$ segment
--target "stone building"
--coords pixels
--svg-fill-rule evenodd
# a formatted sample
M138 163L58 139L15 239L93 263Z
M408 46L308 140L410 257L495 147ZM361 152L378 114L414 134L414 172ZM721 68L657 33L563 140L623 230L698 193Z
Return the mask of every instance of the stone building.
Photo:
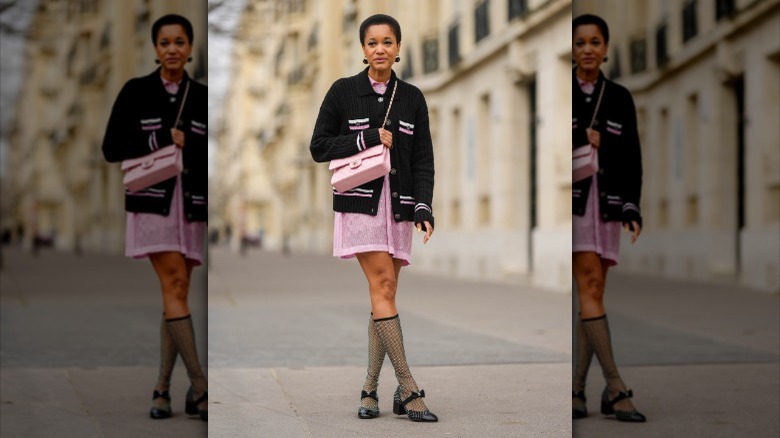
M436 235L424 249L415 235L414 269L462 277L534 283L557 291L571 289L571 186L569 130L560 128L570 115L570 1L475 0L418 2L407 0L262 1L250 1L241 22L234 57L236 65L218 137L217 184L221 205L215 213L230 228L234 247L242 234L261 238L266 248L328 253L332 250L333 218L328 166L312 162L308 147L320 104L330 85L338 78L355 74L364 68L357 30L362 19L377 12L396 16L402 27L401 62L395 65L395 72L424 91L429 108L436 161L436 185L433 208L437 221Z
M623 252L622 263L632 271L676 277L732 281L770 291L780 291L780 132L776 126L780 117L780 0L691 0L645 1L575 0L574 15L589 12L601 15L610 25L609 61L603 71L630 89L636 101L644 166L642 209L646 226L640 241Z
M121 87L130 78L147 74L155 69L155 55L150 38L151 27L155 19L167 13L182 13L193 23L195 37L192 63L187 71L203 83L207 76L206 0L194 2L179 0L153 1L41 0L32 20L28 36L26 69L12 123L3 203L10 215L8 226L20 231L23 244L29 248L35 238L49 240L59 249L120 252L124 249L124 198L120 165L104 163L100 147L110 110Z

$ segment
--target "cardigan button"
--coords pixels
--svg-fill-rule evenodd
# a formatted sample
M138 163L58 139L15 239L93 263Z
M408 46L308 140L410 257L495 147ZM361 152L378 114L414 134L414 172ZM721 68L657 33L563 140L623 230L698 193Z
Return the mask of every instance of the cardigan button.
M605 197L606 195L606 193L602 191L600 194L601 197Z
M604 169L600 168L598 171L598 174L604 174Z
M188 198L190 197L190 192L185 192L184 195L187 199Z
M398 197L398 193L397 192L393 192L392 195L393 198L397 198Z
M400 214L395 214L394 216L396 220L400 220L401 216Z
M184 168L182 172L185 176L186 175L188 174L188 169L186 168L185 169Z
M392 168L390 172L393 175L395 175L397 171L396 170L395 168Z
M383 97L379 97L378 100L378 102L381 102L379 103L383 102L384 98L383 100Z
M605 220L608 219L608 214L602 214L602 216Z
M191 220L192 218L192 214L187 214L187 218Z

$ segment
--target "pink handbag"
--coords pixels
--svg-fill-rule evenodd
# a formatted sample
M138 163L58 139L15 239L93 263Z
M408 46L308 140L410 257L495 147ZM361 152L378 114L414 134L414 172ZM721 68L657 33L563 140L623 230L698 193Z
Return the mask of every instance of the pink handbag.
M121 168L125 173L123 180L123 184L129 192L136 192L176 176L182 172L183 168L183 160L181 148L174 144L159 149L149 154L142 157L122 161ZM178 126L184 104L186 100L190 84L188 80L177 117L174 126Z
M177 175L182 171L183 167L182 153L180 148L175 145L171 145L159 149L148 155L139 158L122 161L121 169L125 172L123 183L129 192L136 192L168 179Z
M391 166L389 149L383 145L370 147L350 157L330 161L329 169L334 171L331 180L331 184L337 192L343 192L354 188L385 175L390 171ZM397 86L397 80L396 80L382 127L386 126L387 121Z
M572 181L577 182L593 176L599 170L598 152L598 148L594 147L590 144L575 148L572 152ZM602 84L598 99L591 122L589 126L592 129L604 92L605 84Z
M572 153L572 168L573 172L572 177L573 182L577 182L585 179L595 174L598 170L599 165L598 160L597 149L588 144L574 149Z

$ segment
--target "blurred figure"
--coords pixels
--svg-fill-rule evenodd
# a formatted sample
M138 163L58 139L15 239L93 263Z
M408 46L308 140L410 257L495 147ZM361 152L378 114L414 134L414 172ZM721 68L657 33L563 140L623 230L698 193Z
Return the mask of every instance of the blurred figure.
M573 71L572 149L589 144L598 150L599 169L596 174L574 183L572 189L573 207L573 274L576 284L580 308L577 324L577 348L575 371L573 382L573 418L587 417L585 381L593 354L599 359L607 385L602 393L601 412L606 415L615 414L618 421L645 422L645 416L637 411L630 400L633 395L621 379L614 360L608 323L603 302L608 267L617 265L621 226L632 233L633 244L641 232L642 219L639 208L642 179L642 168L635 107L632 97L624 87L606 79L600 69L602 62L606 62L609 39L609 30L606 22L598 16L585 14L575 18L572 23L573 41L572 53L576 66Z
M329 90L322 104L315 126L310 148L313 159L320 162L349 157L371 147L390 148L391 164L390 173L351 190L333 193L335 214L333 255L345 259L356 257L368 281L372 312L368 330L369 344L369 364L358 413L359 418L368 419L379 416L377 389L379 373L386 353L390 357L399 385L395 393L393 413L406 415L413 421L436 422L438 417L430 412L423 401L424 391L419 389L408 368L395 298L401 267L410 264L413 232L412 221L419 231L426 230L422 241L426 244L434 231L434 219L431 208L434 178L433 152L426 101L417 88L397 78L391 66L400 60L401 29L399 23L390 16L378 14L365 19L359 29L359 38L368 67L357 75L336 81Z
M163 321L161 325L161 361L159 377L153 393L152 418L166 418L172 415L169 390L171 374L178 354L183 358L192 385L186 395L185 411L191 415L197 414L207 422L207 380L198 360L192 321L187 301L192 269L201 264L207 219L207 87L190 79L184 67L191 59L193 32L192 24L182 16L172 14L161 17L154 23L151 33L159 68L148 76L132 79L125 84L112 109L102 148L106 161L115 162L144 156L162 147L173 144L182 149L184 169L179 175L137 192L125 192L125 206L127 211L126 256L134 258L149 258L160 280L163 300ZM179 126L172 125L180 112Z

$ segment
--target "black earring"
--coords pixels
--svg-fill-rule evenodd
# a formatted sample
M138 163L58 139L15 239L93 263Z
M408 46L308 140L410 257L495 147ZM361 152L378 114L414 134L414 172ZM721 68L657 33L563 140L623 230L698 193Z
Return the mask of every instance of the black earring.
M606 63L608 60L608 56L605 56L603 59L603 63Z
M160 60L159 59L155 59L155 63L158 64L160 64Z
M576 63L576 59L574 58L572 58L572 65L575 65Z
M362 64L368 64L368 62L366 58L364 58L362 62L364 63Z
M396 56L395 60L396 64L398 61L399 63L401 59L400 56Z
M187 58L187 62L192 62L193 58L191 56Z

